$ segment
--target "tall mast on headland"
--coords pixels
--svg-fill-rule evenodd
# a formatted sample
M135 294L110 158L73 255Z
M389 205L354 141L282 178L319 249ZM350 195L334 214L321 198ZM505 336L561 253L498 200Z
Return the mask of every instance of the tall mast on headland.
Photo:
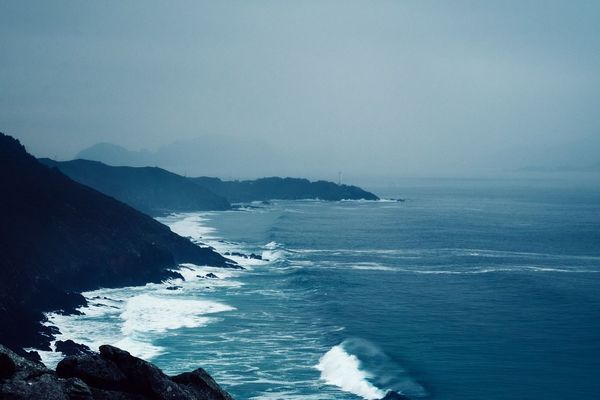
M338 185L340 185L341 187L342 181L342 173L340 170L338 173Z

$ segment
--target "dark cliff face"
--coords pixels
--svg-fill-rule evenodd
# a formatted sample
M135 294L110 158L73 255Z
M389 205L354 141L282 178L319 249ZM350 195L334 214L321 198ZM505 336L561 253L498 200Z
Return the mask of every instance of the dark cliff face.
M213 192L226 198L231 202L239 202L262 201L275 199L286 200L309 199L317 199L332 201L348 199L357 200L361 199L368 200L378 200L377 196L358 187L346 185L339 185L332 182L322 181L312 182L306 179L272 177L246 181L223 181L217 178L201 177L191 179L196 183L207 188Z
M160 168L152 167L122 167L110 166L96 161L78 160L59 162L48 159L40 159L39 161L49 166L57 168L72 179L76 181L117 199L145 213L152 215L160 215L166 212L179 212L209 210L225 210L230 208L229 202L224 198L213 193L204 187L197 185L183 177Z
M233 266L230 262L211 249L200 247L174 233L166 226L124 204L70 179L54 168L48 168L29 155L18 141L0 133L0 341L14 349L30 346L45 346L52 331L39 325L42 311L61 310L70 311L85 301L77 292L96 288L130 285L162 280L175 274L167 269L183 262L221 266Z

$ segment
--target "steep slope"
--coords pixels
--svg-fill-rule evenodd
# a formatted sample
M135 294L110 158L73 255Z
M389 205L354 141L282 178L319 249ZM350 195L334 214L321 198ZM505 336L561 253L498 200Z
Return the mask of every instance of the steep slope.
M207 188L213 192L226 198L231 202L244 202L277 199L285 200L306 199L317 199L333 201L348 199L378 200L377 196L358 187L346 185L339 185L332 182L322 181L312 182L306 179L272 177L246 181L223 181L217 178L203 177L189 178L196 183Z
M209 248L202 248L175 234L167 227L128 206L94 190L73 181L54 168L48 168L29 155L18 141L0 132L0 342L16 350L24 346L42 346L47 343L51 330L43 329L39 323L42 311L62 309L68 311L85 301L77 292L94 288L140 284L152 281L159 281L174 274L167 269L183 262L221 266L233 266L230 262Z
M49 166L54 166L72 179L126 203L142 212L152 215L160 215L166 212L178 212L208 210L224 210L230 208L230 204L226 199L215 194L203 187L196 185L185 178L160 168L152 167L120 167L110 166L99 162L86 160L78 160L59 162L48 159L40 159L41 162Z

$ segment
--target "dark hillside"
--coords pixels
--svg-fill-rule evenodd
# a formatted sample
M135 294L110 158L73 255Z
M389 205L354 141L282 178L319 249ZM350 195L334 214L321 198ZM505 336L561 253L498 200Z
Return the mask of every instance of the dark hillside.
M85 300L77 292L95 288L140 284L164 279L175 274L167 269L183 262L221 266L233 266L227 260L211 249L199 247L148 216L93 189L73 181L54 168L50 168L40 163L15 139L0 133L0 342L18 350L23 346L41 345L47 342L39 324L42 311L62 309L68 312Z
M233 203L278 199L283 200L316 199L332 201L347 200L378 200L377 196L358 187L347 185L339 185L332 182L324 181L312 182L306 179L274 177L243 181L223 181L217 178L200 177L198 178L191 178L194 182L227 199Z
M40 159L41 162L47 165L56 167L62 172L74 180L128 204L133 207L145 213L156 216L171 212L178 212L212 210L224 210L230 208L229 202L224 198L213 193L204 187L194 184L184 177L156 167L120 167L110 166L96 161L78 160L59 162L48 159Z

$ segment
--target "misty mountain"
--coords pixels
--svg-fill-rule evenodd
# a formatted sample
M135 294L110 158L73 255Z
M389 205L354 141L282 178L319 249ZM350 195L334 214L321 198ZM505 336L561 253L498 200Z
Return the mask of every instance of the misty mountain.
M266 176L274 174L273 167L280 168L288 164L282 152L265 143L258 140L248 140L220 135L209 135L193 139L177 141L161 147L155 151L132 151L118 145L106 143L99 143L77 153L76 158L98 161L115 166L157 166L179 174L188 176L211 175L224 177L255 176Z
M306 179L274 177L243 181L224 181L217 178L199 177L190 179L198 184L203 186L215 193L226 198L233 203L239 202L262 201L276 199L285 200L308 199L317 199L335 201L346 199L378 200L377 196L358 187L347 185L339 185L332 182L322 181L312 182Z
M220 266L233 266L230 262L209 248L202 248L175 234L166 226L122 203L93 189L73 181L55 168L50 168L36 161L15 138L0 134L0 220L0 342L18 350L22 346L46 346L53 330L40 326L41 312L52 310L71 311L85 301L78 292L95 288L133 285L157 281L177 275L169 270L182 262Z
M82 159L100 161L107 164L115 166L144 166L151 165L152 154L147 151L131 151L123 147L109 143L98 143L77 153L76 159Z
M105 194L115 198L145 213L156 216L171 212L182 212L212 210L224 210L230 208L229 202L224 198L213 193L204 187L195 184L186 178L157 167L114 167L96 161L78 160L59 162L48 159L40 159L41 162L49 166L57 168L72 179L80 183L91 187Z

